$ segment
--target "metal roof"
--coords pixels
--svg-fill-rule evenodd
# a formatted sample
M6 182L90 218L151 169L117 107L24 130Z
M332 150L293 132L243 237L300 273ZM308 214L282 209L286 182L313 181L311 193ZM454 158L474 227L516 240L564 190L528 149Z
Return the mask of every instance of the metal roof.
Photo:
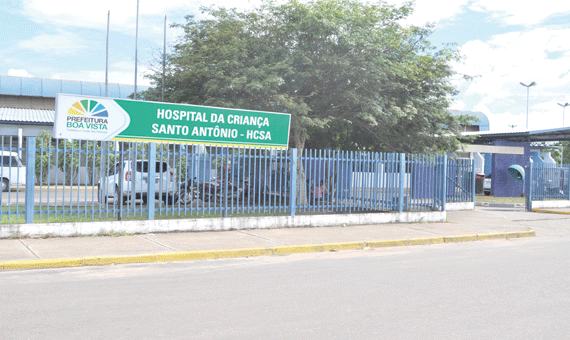
M474 125L479 126L479 131L489 131L490 127L489 119L488 118L484 113L476 111L458 110L450 110L452 109L448 110L454 115L471 115L475 116L480 120L471 124Z
M46 125L53 125L54 121L54 117L55 111L53 110L27 109L19 108L0 108L0 123L17 123L24 124L29 123L34 124L43 123Z
M75 81L56 79L6 76L0 75L0 95L6 95L27 96L55 98L58 93L62 93L103 97L105 96L105 82ZM108 85L108 97L125 99L134 92L134 85L110 83ZM136 87L142 91L150 87L140 85Z
M495 141L526 142L541 142L562 141L566 141L570 140L570 127L559 128L540 130L533 130L497 132L482 131L474 132L463 132L462 135L468 137L476 136L474 141L471 143L480 144L486 144Z

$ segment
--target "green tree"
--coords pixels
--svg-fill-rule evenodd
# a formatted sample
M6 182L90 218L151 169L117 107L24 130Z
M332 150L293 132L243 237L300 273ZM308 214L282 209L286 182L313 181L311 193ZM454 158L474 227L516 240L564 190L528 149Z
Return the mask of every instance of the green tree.
M310 146L396 152L456 151L459 121L446 110L455 91L449 80L455 76L451 63L461 58L452 45L437 49L425 39L432 31L432 26L401 26L400 21L412 13L413 3L408 2L398 8L382 2L363 3L355 0L336 1L316 0L304 2L294 1L280 4L267 0L258 7L245 11L211 7L202 9L208 19L198 20L188 15L186 24L175 24L185 31L167 58L165 101L290 113L292 117L291 142L296 148L303 149L307 140ZM147 100L160 100L162 91L162 71L157 62L156 73L149 75L155 86L141 94Z
M56 158L55 158L51 148L52 142L52 137L49 131L43 130L36 138L36 145L35 168L35 174L38 181L41 180L41 184L42 183L46 184L50 173L51 166L55 165Z

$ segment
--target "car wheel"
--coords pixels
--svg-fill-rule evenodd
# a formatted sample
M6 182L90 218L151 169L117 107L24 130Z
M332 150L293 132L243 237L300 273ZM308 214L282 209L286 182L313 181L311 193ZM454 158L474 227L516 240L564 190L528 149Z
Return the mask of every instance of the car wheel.
M3 178L1 184L2 193L3 192L8 192L10 187L10 184L8 179L7 178Z
M104 193L101 189L101 188L99 184L97 188L98 190L98 200L100 204L107 204L108 200L108 196L104 195Z

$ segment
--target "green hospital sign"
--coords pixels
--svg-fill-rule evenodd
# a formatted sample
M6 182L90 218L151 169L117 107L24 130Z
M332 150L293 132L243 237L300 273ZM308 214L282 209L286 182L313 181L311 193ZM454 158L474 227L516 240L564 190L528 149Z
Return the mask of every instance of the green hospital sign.
M74 139L144 141L192 143L223 145L252 146L287 148L289 139L290 115L286 114L168 103L139 101L58 94L56 105L54 132L56 138L70 138Z

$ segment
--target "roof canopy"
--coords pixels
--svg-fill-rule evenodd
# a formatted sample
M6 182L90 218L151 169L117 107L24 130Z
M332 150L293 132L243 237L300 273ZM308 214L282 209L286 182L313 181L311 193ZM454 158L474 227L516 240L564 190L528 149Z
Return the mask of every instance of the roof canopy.
M462 133L462 136L469 137L476 136L474 141L470 143L477 144L489 144L495 141L524 142L546 142L565 141L570 140L570 127L541 130L508 132L484 132L480 131L476 132L466 132Z
M54 117L55 111L53 110L27 109L19 108L0 108L0 123L25 124L36 124L53 125L54 121Z

